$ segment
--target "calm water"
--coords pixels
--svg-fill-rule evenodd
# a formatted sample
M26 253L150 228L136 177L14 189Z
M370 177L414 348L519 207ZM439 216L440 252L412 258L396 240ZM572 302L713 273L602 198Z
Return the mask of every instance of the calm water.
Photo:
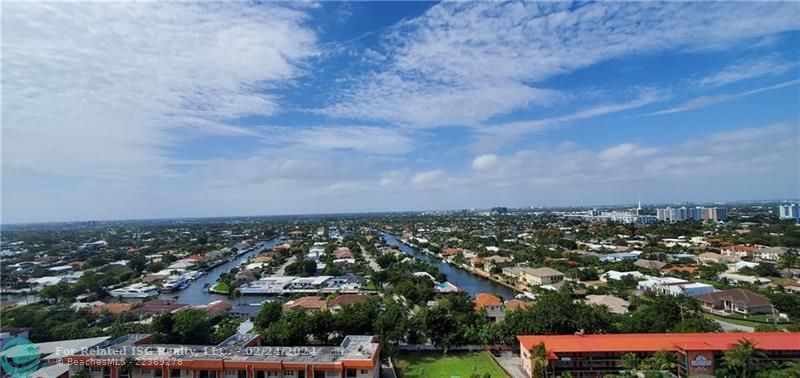
M432 261L431 257L425 253L407 245L402 243L398 238L390 234L383 234L383 238L388 244L398 246L401 251L422 260L435 263L439 271L447 275L447 280L469 294L474 297L476 293L491 293L499 296L504 299L511 299L518 293L502 285L475 275L446 263Z
M238 266L249 258L265 250L273 248L280 240L278 237L270 240L261 242L258 248L243 255L239 256L234 260L218 266L210 270L204 275L195 280L190 286L183 290L173 293L161 294L161 298L177 299L178 303L193 305L199 305L208 303L217 300L223 300L232 304L247 303L260 303L264 298L250 297L243 297L232 299L227 296L209 293L204 291L204 286L208 283L210 287L215 283L221 274L227 272L231 269Z

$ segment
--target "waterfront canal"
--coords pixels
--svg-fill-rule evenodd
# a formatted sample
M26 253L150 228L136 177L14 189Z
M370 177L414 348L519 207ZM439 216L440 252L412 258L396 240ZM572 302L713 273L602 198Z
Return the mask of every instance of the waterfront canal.
M517 293L513 290L505 286L483 278L449 264L442 261L436 262L427 254L403 243L395 236L390 234L384 233L382 238L390 245L397 245L401 251L420 260L430 262L435 264L439 270L447 276L447 280L452 283L471 296L474 297L476 293L491 293L497 295L506 300L514 297Z
M279 237L269 240L261 242L258 247L253 250L235 258L235 259L210 269L206 274L199 277L194 281L186 289L172 293L162 294L160 298L177 299L178 303L193 305L200 305L209 303L216 300L223 300L232 304L249 303L260 303L264 298L250 297L245 296L234 299L232 299L225 295L220 295L207 292L204 288L213 286L221 274L227 272L231 269L239 266L250 258L264 251L272 248L281 241Z

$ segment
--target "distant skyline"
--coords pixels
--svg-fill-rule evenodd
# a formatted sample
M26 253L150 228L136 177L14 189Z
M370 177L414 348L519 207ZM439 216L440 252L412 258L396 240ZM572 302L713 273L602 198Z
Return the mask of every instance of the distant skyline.
M2 223L455 209L470 208L587 205L636 203L661 203L791 199L800 196L800 2L543 3L311 2L256 4L230 1L226 3L2 4Z

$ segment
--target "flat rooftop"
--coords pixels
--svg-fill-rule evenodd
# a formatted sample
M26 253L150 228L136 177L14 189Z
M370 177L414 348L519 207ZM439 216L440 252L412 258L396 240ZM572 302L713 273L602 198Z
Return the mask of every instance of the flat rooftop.
M124 336L114 340L109 340L95 347L75 354L77 356L88 356L92 359L123 359L128 357L145 360L152 359L199 360L215 360L257 362L310 363L335 363L344 360L361 360L372 361L379 348L378 344L373 336L346 336L339 346L245 346L258 337L254 334L237 334L217 345L155 344L146 344L147 335L136 334Z

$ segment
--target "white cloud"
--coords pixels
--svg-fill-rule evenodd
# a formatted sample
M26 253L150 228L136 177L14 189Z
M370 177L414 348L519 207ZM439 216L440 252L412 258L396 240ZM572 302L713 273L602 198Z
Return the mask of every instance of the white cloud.
M530 120L482 125L473 129L477 136L472 148L478 151L492 151L520 136L540 132L574 122L582 120L635 109L643 107L664 99L667 95L666 93L648 88L639 90L635 98L624 102L600 104L568 114L559 116Z
M779 83L774 85L753 89L738 93L696 97L674 107L641 115L642 116L649 116L669 114L684 112L694 110L711 106L737 99L761 93L779 89L794 85L800 84L800 79L796 79Z
M248 6L243 3L3 3L3 158L4 179L17 173L90 177L145 177L168 174L167 148L181 141L181 130L224 135L254 135L251 130L227 124L229 119L250 115L268 115L280 111L280 99L269 89L285 85L303 73L305 61L316 54L316 36L304 24L306 17L302 11L271 4Z
M475 158L472 162L472 168L478 170L490 170L494 165L497 161L497 155L491 154L484 154Z
M606 149L599 153L598 157L604 161L616 161L624 159L633 159L652 155L658 152L658 148L643 148L637 145L628 143L623 143Z
M460 173L455 172L430 174L438 184L435 188L457 199L459 193L469 194L475 198L490 198L489 194L503 198L533 201L535 193L545 196L544 204L552 204L566 192L579 197L570 199L573 204L586 200L603 203L601 193L608 193L607 201L620 201L613 195L643 193L661 200L683 200L724 198L739 195L743 198L756 198L766 195L786 196L799 191L797 174L800 170L800 126L795 123L783 123L772 125L739 129L718 133L672 145L644 146L631 143L620 143L596 151L576 146L566 149L544 147L521 150L512 154L494 156L491 170L471 170ZM743 182L759 182L758 186L743 185ZM676 197L680 193L687 198Z
M425 186L439 183L445 176L445 172L442 170L428 170L430 171L425 171L415 174L411 180L411 183L416 185Z
M773 56L764 59L740 61L725 67L715 74L695 80L695 84L702 88L711 88L723 86L741 81L755 78L781 75L797 66L796 63L788 61Z
M414 139L394 128L362 126L345 126L339 125L321 127L303 128L275 127L266 128L263 132L265 140L272 143L288 144L294 146L300 146L313 151L340 150L347 150L370 154L387 155L410 153L414 146Z
M355 80L349 89L320 111L331 116L373 119L420 126L473 125L489 120L494 116L532 105L546 105L563 98L563 94L537 87L536 82L615 58L668 49L696 49L721 48L744 39L756 39L800 27L797 3L710 3L602 2L571 5L562 3L528 3L444 2L434 6L423 15L400 23L387 39L385 51L390 63L387 67Z

